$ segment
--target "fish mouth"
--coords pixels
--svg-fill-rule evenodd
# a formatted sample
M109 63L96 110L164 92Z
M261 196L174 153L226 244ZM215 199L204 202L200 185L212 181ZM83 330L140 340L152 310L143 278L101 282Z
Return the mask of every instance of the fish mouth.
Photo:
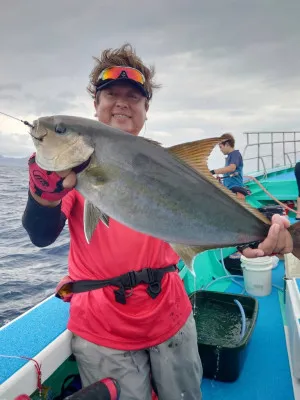
M36 136L32 133L40 131L39 130L39 121L37 120L38 121L34 121L29 133L32 138L37 141L42 142L44 137L47 135L47 131L45 131L43 135L37 136Z
M45 135L41 137L37 137L32 134L30 134L33 139L40 142L43 142L43 138L47 135L45 133Z
M45 133L44 135L40 136L39 137L34 135L33 132L33 128L30 132L31 137L36 140L41 141L43 141L43 139L47 134Z

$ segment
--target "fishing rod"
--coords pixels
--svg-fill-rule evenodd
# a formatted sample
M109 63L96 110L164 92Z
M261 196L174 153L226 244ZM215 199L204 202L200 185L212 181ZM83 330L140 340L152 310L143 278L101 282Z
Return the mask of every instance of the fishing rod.
M6 113L0 111L0 115L1 114L8 117L16 120L23 123L23 124L32 128L35 127L27 121L25 121L16 117L10 115Z
M230 176L225 176L219 177L216 179L223 180L234 177L239 175L239 172L235 172L229 175Z

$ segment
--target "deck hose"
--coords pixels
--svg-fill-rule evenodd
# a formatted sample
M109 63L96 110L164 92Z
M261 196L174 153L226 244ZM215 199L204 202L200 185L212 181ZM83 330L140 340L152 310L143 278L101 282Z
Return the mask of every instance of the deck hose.
M242 341L243 338L246 332L246 317L245 312L240 302L236 299L234 299L235 304L236 303L240 310L242 317L242 325L240 341Z

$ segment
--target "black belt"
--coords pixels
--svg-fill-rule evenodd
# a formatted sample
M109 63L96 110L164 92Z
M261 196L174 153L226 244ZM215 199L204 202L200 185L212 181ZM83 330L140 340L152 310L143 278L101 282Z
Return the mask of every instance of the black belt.
M161 282L164 275L168 272L175 272L177 269L176 265L172 265L166 267L157 269L147 268L137 271L132 271L117 277L106 280L83 280L66 283L61 289L66 293L79 293L103 288L109 286L116 286L120 289L115 290L115 298L118 303L126 304L126 290L132 289L141 283L148 284L147 292L152 299L156 298L161 291ZM60 297L58 292L55 297Z

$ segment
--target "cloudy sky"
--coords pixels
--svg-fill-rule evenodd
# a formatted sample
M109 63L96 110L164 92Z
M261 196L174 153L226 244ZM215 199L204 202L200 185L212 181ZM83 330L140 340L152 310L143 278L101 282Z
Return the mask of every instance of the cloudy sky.
M300 34L300 0L206 0L152 0L148 2L133 0L120 1L96 0L27 0L1 0L0 27L0 110L29 121L39 116L60 113L94 118L92 102L86 91L89 73L94 64L93 58L106 48L119 46L126 42L130 42L147 64L155 64L157 73L156 80L163 85L155 94L152 102L144 135L168 145L217 135L224 132L232 132L237 140L237 145L242 151L245 145L244 131L300 130L300 56L299 52ZM12 156L28 156L33 148L25 126L0 115L0 154ZM223 158L217 151L219 166L223 165Z

